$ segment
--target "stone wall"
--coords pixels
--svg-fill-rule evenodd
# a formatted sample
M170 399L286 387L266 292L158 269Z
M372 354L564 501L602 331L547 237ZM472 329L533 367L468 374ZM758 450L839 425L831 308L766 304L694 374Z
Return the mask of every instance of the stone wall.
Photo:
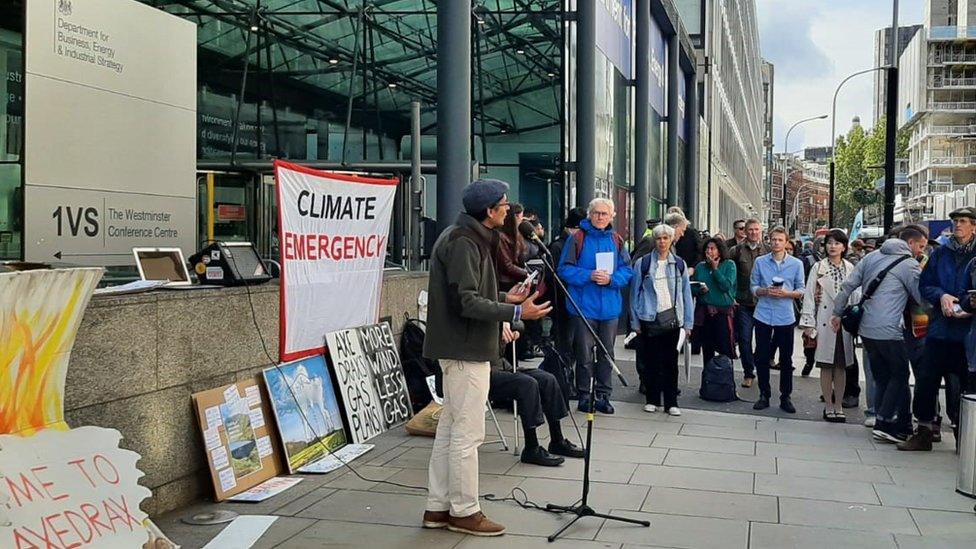
M65 403L67 422L72 426L95 425L119 430L123 436L122 446L140 453L139 468L146 474L141 483L153 490L153 497L142 504L145 511L154 516L199 498L212 497L212 486L206 466L201 439L191 405L191 394L254 376L278 357L278 285L267 284L250 288L250 302L245 288L158 291L146 294L93 298L79 331L68 370ZM388 272L383 281L380 318L390 317L395 334L400 333L405 313L417 315L417 294L427 286L427 273ZM256 330L252 318L251 303L261 331Z

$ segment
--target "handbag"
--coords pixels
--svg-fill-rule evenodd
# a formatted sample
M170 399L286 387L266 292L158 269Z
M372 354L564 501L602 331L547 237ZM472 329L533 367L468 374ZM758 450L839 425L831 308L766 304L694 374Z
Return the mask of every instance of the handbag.
M912 257L909 255L899 257L882 270L871 282L865 291L860 301L856 304L845 306L841 316L841 323L844 329L853 335L858 335L860 325L864 312L864 304L870 298L880 285L885 276L897 265L903 261Z
M676 306L672 307L657 313L654 321L640 321L641 333L647 337L656 337L673 331L679 328L679 320L677 315ZM676 268L674 301L681 297L678 291L678 273ZM643 292L643 283L639 289Z
M641 333L648 337L656 337L680 328L679 327L677 314L675 306L658 313L654 321L640 321Z

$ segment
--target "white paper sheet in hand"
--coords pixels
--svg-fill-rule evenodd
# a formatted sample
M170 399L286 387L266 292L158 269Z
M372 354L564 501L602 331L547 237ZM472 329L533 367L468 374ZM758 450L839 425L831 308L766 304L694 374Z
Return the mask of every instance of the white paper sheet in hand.
M616 253L611 252L599 252L595 254L596 266L596 270L603 270L611 275L614 273Z
M685 343L686 338L687 334L686 330L682 328L683 329L679 329L679 336L677 344L676 349L680 352Z

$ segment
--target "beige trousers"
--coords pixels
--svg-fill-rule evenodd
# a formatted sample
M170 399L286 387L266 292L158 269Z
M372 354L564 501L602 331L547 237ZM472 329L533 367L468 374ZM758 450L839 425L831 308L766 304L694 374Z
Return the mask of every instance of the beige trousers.
M436 433L429 465L429 492L426 509L430 511L449 511L454 517L465 517L480 511L479 496L479 472L478 449L485 437L485 405L489 389L490 362L472 362L440 359L443 372L444 402Z

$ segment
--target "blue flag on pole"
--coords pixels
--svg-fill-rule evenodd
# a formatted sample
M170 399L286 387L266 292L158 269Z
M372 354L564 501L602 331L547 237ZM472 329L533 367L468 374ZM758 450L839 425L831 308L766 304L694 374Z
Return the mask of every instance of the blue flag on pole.
M857 239L862 231L863 225L863 215L864 211L863 208L859 210L854 219L849 239L851 241Z

